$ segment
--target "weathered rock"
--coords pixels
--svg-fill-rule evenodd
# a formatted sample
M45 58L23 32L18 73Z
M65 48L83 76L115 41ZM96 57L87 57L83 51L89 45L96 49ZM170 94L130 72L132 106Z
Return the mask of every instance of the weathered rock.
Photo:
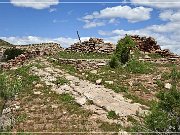
M102 79L98 79L97 81L96 79L96 84L100 85L98 84L101 84L102 80Z
M36 95L40 95L42 93L39 91L35 91L34 94Z
M171 89L172 87L173 86L169 83L165 83L164 87L168 89Z
M97 70L94 70L90 71L90 73L95 74L97 74Z
M35 88L40 88L45 87L41 84L37 84L36 83Z
M111 81L105 81L105 83L109 84L113 84L115 82Z

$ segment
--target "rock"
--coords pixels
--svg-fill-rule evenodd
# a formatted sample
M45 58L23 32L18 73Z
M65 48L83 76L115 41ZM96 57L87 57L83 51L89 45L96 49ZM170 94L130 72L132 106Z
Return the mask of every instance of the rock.
M90 73L95 74L97 74L97 70L94 70L90 71Z
M165 86L166 89L171 89L172 87L173 86L169 83L166 83Z
M113 84L115 82L111 81L105 81L105 83L109 84Z
M44 86L41 84L37 84L36 83L35 88L42 88Z
M50 106L54 109L58 108L58 105L52 105Z
M146 59L150 59L152 58L147 55L146 54L144 58Z
M42 93L39 91L35 91L34 94L36 95L40 95Z
M101 84L102 80L102 79L98 79L97 81L96 79L96 84L100 85L98 84Z
M76 101L78 104L83 105L86 103L87 99L84 97L80 97L82 98L78 98Z

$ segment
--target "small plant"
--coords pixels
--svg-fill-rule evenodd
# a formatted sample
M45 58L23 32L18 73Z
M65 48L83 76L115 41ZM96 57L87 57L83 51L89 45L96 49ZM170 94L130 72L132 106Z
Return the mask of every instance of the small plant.
M107 115L107 118L110 119L117 119L119 116L114 112L116 111L109 111Z
M164 83L160 80L156 80L156 84L157 84L159 88L164 88Z
M116 56L112 56L111 61L110 59L109 66L112 68L116 68L119 64L118 60Z
M70 103L74 101L74 99L71 95L67 93L62 93L64 94L61 94L59 99L63 101L64 102Z
M60 85L69 84L69 80L65 79L67 78L62 77L58 77L56 81L55 82L56 85Z

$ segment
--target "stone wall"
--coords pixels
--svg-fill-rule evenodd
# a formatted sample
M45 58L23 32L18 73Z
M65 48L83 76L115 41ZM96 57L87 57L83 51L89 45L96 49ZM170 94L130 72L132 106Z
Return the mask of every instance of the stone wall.
M27 45L15 46L15 48L19 48L20 49L25 50L24 54L18 55L20 56L15 57L15 59L8 60L6 63L3 63L0 65L2 69L11 69L13 67L23 65L23 63L27 60L31 58L38 57L36 56L50 55L54 54L59 51L62 51L63 49L59 44L53 43L42 43L44 44L39 44ZM5 50L6 49L2 50L5 51Z
M66 64L64 65L68 64L73 65L75 68L76 66L76 69L80 71L84 70L88 70L97 69L107 64L109 60L107 59L64 59L60 58L56 61L61 64Z
M91 38L87 41L85 41L81 43L77 42L79 43L74 43L74 44L70 46L72 47L67 48L66 51L80 52L87 53L91 52L98 53L105 53L109 54L113 53L113 52L115 49L115 45L114 45L110 43L104 43L103 39L97 38Z

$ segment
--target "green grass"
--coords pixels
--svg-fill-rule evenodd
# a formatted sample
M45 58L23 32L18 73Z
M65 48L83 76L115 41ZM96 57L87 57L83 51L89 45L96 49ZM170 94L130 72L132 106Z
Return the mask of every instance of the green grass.
M110 59L111 57L111 55L98 53L85 53L75 52L71 52L61 51L63 52L59 52L58 57L68 59Z
M107 118L110 119L116 119L120 117L114 112L116 111L109 111L107 115Z
M100 129L101 128L106 132L117 132L115 133L114 134L114 135L118 135L118 133L116 133L123 129L123 128L120 124L116 124L114 123L110 124L107 122L99 122L103 124L100 125Z
M60 85L69 84L69 80L68 80L64 77L60 77L56 78L56 81L54 82L56 85Z
M74 102L74 98L69 94L68 93L64 93L59 96L59 100L64 101L62 102L70 103Z
M154 72L155 68L153 64L148 62L140 62L136 60L132 60L128 62L126 69L128 72L135 74L139 73L140 74L148 74Z
M156 80L156 85L157 83L158 87L162 89L163 87L164 89L164 83L160 80Z
M147 55L154 59L164 58L159 54L155 53L151 53Z

